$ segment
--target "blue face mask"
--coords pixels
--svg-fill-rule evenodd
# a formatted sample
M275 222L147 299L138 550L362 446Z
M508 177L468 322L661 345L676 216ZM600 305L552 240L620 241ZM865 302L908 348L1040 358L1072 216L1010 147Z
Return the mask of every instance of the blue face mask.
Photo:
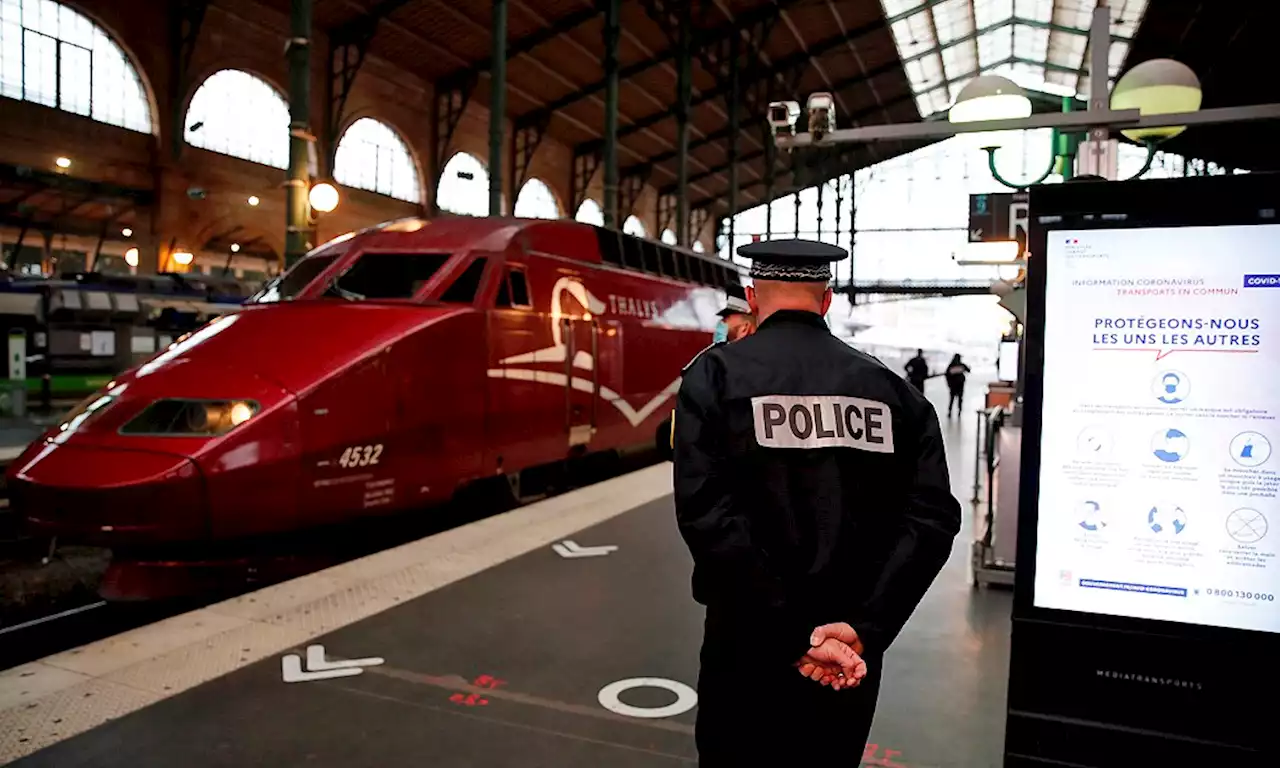
M713 339L713 343L718 343L727 341L728 335L728 327L726 321L720 320L716 326Z

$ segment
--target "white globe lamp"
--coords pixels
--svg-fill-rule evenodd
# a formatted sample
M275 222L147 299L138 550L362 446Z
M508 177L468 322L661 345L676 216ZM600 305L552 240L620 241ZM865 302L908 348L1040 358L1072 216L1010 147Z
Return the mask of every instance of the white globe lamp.
M988 74L973 79L961 90L947 116L951 123L958 124L994 120L1028 118L1032 113L1032 105L1024 90L1011 80L998 75Z
M312 208L322 213L327 213L335 210L339 202L339 193L335 186L327 182L319 182L312 187L309 194L309 201Z
M1143 116L1199 111L1202 99L1201 85L1195 73L1186 65L1171 59L1154 59L1142 63L1132 68L1117 82L1112 91L1110 106L1113 110L1138 109ZM1182 133L1187 126L1161 127L1123 130L1121 134L1134 141L1141 142L1166 140Z

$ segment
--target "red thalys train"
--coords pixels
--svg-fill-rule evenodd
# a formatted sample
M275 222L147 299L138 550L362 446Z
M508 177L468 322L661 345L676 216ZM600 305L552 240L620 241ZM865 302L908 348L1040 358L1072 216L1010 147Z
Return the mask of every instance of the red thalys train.
M446 500L465 485L582 455L653 443L678 387L681 367L709 342L726 289L739 283L738 271L729 263L576 222L454 218L399 220L337 239L315 250L233 314L216 319L112 382L14 460L7 475L12 504L35 534L109 547L114 556L102 590L107 597L152 597L193 563L201 545L251 540Z

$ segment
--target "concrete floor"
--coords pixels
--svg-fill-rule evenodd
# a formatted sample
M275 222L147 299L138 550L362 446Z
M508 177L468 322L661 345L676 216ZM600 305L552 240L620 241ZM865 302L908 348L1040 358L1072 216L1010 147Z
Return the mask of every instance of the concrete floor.
M642 718L606 711L597 698L603 686L626 679L653 677L695 686L702 611L688 596L690 561L674 525L670 498L650 503L570 537L582 546L617 545L608 556L566 559L545 547L317 639L332 660L379 656L386 661L357 676L284 684L281 657L270 658L43 750L16 764L24 766L343 766L431 765L446 768L478 766L620 768L695 764L691 710L663 718ZM1001 765L1011 596L1003 591L972 591L967 576L970 520L947 566L886 659L885 680L867 754L832 760L835 765L974 768ZM974 422L972 413L944 424L955 493L964 502L972 495ZM669 692L643 687L620 696L632 707L662 707L676 698ZM981 402L975 386L970 404Z

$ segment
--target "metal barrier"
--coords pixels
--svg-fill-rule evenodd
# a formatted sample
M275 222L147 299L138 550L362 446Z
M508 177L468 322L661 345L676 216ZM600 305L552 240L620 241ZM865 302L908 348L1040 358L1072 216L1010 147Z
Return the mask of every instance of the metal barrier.
M974 452L974 482L971 502L974 519L974 540L971 546L971 561L973 572L973 585L997 584L1012 585L1015 563L996 556L994 549L994 539L998 509L995 490L997 472L1000 462L998 445L1000 432L1011 412L1002 406L978 409L975 413L977 423ZM1015 510L1005 510L1005 514L1017 514Z

